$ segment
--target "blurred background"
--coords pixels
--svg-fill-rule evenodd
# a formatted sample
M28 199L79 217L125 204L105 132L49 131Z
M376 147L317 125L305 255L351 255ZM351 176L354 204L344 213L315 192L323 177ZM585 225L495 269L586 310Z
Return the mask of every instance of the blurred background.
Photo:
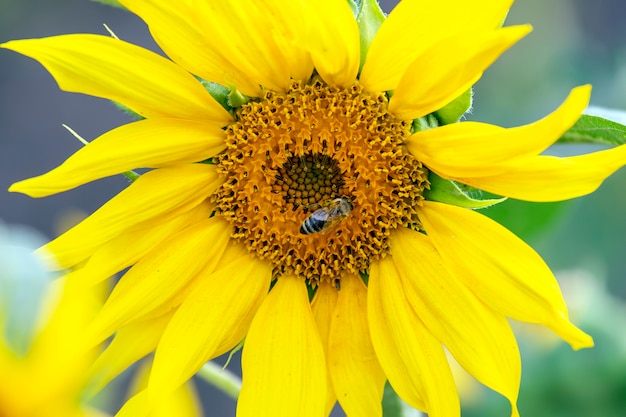
M519 405L522 415L537 417L581 417L586 416L623 417L626 412L626 169L622 169L592 195L565 203L531 204L510 201L486 212L503 223L533 246L558 275L575 323L594 336L596 348L576 353L544 331L528 326L516 327L522 347L524 370ZM475 89L474 110L467 118L510 127L535 121L556 108L575 85L593 84L592 105L626 110L626 3L622 0L517 0L509 14L507 24L532 23L534 31L500 58L485 74ZM11 183L51 170L82 145L60 125L66 123L88 140L130 120L106 100L60 92L52 78L37 62L6 50L0 50L0 219L6 223L28 225L49 239L93 211L128 184L123 176L104 179L62 194L38 200L5 191ZM86 0L0 0L0 42L13 39L42 37L66 33L106 33L104 22L123 39L158 51L142 21L129 13ZM471 382L459 371L459 383L463 396L463 416L506 416L509 408L503 399ZM234 416L235 402L200 382L207 416ZM382 1L383 9L389 12L396 1ZM107 411L115 411L120 402L112 402ZM416 24L429 16L416 16ZM228 367L236 371L238 359Z

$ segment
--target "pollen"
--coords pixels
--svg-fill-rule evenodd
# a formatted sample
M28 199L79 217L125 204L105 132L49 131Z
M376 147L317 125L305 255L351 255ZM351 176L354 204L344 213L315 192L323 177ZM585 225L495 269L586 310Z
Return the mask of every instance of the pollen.
M384 256L389 250L389 238L391 231L399 227L420 228L418 211L423 199L423 190L428 187L428 170L408 152L403 143L410 133L410 123L397 119L387 111L388 99L384 93L367 93L357 83L348 88L332 87L315 78L308 83L293 82L289 90L283 93L267 90L260 100L247 103L237 110L237 121L227 127L227 149L216 158L219 172L224 176L224 184L215 193L217 212L232 224L232 238L238 240L259 257L273 263L275 276L292 272L306 279L314 286L322 280L340 281L342 273L366 272L371 262ZM339 200L349 201L350 211L339 217L333 214L332 203ZM303 223L314 221L316 226L302 228ZM302 229L315 231L303 234Z

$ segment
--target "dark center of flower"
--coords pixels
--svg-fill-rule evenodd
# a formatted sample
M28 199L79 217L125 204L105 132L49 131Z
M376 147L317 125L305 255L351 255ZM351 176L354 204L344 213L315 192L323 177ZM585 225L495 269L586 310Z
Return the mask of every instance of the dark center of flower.
M315 78L310 84L294 83L286 93L267 91L261 100L248 103L238 110L237 119L227 130L227 150L217 158L218 168L226 179L216 193L217 212L234 225L232 237L244 243L250 251L273 263L275 274L294 273L302 276L314 284L324 279L340 280L342 272L368 271L369 263L387 254L390 231L399 227L419 227L417 210L423 200L422 191L428 186L426 169L403 147L403 141L410 133L410 125L393 117L387 110L387 97L383 94L366 93L357 83L348 89L332 87Z
M292 156L279 168L275 183L273 185L273 191L282 195L285 202L291 203L294 211L301 206L305 212L312 208L318 208L321 204L339 196L338 192L344 184L343 179L336 160L324 154L307 154L303 156Z

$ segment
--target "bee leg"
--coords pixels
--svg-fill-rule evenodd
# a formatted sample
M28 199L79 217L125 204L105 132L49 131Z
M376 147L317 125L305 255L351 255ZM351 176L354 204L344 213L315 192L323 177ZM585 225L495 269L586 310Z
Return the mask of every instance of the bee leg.
M335 286L338 291L341 289L340 281L341 280L337 278L336 280L335 278Z

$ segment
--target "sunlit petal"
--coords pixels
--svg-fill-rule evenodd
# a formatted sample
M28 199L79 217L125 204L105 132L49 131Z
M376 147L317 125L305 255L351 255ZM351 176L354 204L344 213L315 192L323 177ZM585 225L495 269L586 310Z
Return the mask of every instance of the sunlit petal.
M290 25L290 29L297 37L293 40L297 46L309 52L316 70L327 84L343 87L347 87L354 83L359 68L360 56L359 29L353 14L347 2L331 0L320 0L313 2L302 0L296 0L279 4L287 10L279 14L284 15L289 11L289 16L295 16L296 20L306 17L299 28Z
M329 358L329 338L331 323L338 297L338 292L334 286L328 281L322 281L317 290L311 305L312 312L316 323L326 358ZM329 415L337 400L336 394L332 384L330 372L327 375L327 390L326 415Z
M326 370L324 352L310 307L305 282L294 276L284 275L280 277L253 320L244 346L242 360L243 383L237 407L237 417L319 417L324 415L326 399Z
M434 337L410 304L403 290L399 274L389 256L372 265L368 285L368 315L373 345L382 366L391 384L397 393L410 405L426 412L433 417L455 417L460 415L460 408L458 396L452 375L441 342Z
M417 132L406 141L407 148L423 163L437 173L446 177L479 177L497 174L507 170L507 161L526 156L537 155L545 150L576 122L587 105L591 91L590 86L583 86L572 90L566 101L553 113L534 123L519 127L506 129L493 125L475 122L463 122L446 125L438 128Z
M228 223L220 219L212 218L195 224L179 232L158 246L125 274L116 285L100 313L93 322L87 339L97 341L106 338L118 328L141 318L175 295L179 291L210 262L217 262L228 243L229 236Z
M392 256L391 260L395 265L399 273L399 279L410 303L433 335L443 343L461 365L480 382L509 399L513 408L511 416L517 416L516 404L521 376L521 363L515 338L505 317L486 307L466 288L452 276L448 272L441 258L427 236L421 233L406 229L398 229L393 237ZM389 286L386 280L384 288Z
M261 95L261 86L277 90L286 90L290 84L290 66L280 46L275 42L275 38L265 13L254 0L249 0L214 2L204 1L196 2L194 12L197 16L197 23L211 51L219 51L225 59L224 68L238 70L245 74L247 79L255 81L257 87L254 93L241 90L246 94ZM213 80L229 85L225 75L221 80Z
M522 158L517 159L507 164L507 170L496 175L472 178L466 177L451 178L472 186L500 195L528 201L543 202L561 201L586 195L596 190L604 180L626 164L626 144L614 148L583 155L569 157L541 156Z
M136 263L166 239L189 225L210 217L213 207L209 204L202 204L181 214L176 210L171 214L165 215L155 219L151 219L131 227L98 248L84 264L67 275L67 280L70 285L86 288L99 283L115 274Z
M244 253L240 259L227 265L220 265L214 272L203 274L189 294L180 306L167 326L156 351L153 369L150 379L149 387L153 400L170 394L192 376L206 362L215 357L219 346L227 339L231 340L230 350L243 338L255 313L264 299L268 291L271 277L271 264ZM232 332L238 335L232 338Z
M90 388L93 392L98 392L106 385L134 363L154 351L163 332L167 324L171 318L172 314L167 314L153 319L135 322L119 329L111 342L93 365L91 372L94 376Z
M290 70L291 77L295 80L304 81L309 79L314 69L312 58L300 40L304 38L310 29L311 25L306 12L306 5L301 1L278 2L270 0L257 0L257 3L261 5L263 13L272 18L266 18L267 22L270 26L277 44L281 49L287 60Z
M157 116L196 119L224 123L231 120L231 116L215 101L195 78L172 62L146 49L111 37L87 34L72 34L36 39L13 41L0 45L37 60L53 75L61 88L66 91L82 93L104 98L123 104L144 117Z
M342 277L336 305L332 318L327 356L328 360L328 367L335 392L344 412L351 417L383 416L381 403L385 381L385 374L376 356L370 337L369 326L367 314L367 288L360 277L348 274Z
M210 123L185 120L160 118L144 120L122 126L107 132L76 152L58 167L45 174L15 183L16 188L27 190L45 190L46 195L53 194L68 190L98 179L138 168L158 168L174 164L181 164L203 161L225 149L224 131Z
M567 310L557 282L547 265L533 249L505 228L487 217L471 210L440 203L425 201L420 217L429 236L450 269L455 272L456 277L487 305L505 315L517 320L542 324L551 329L575 348L588 347L593 345L592 339L569 322Z
M189 210L203 202L219 186L220 180L213 166L206 164L192 164L175 166L154 170L144 174L132 184L110 200L90 216L77 225L43 247L40 251L44 256L53 255L54 259L61 269L75 265L88 257L101 245L135 225L185 206Z
M154 0L120 0L121 3L139 16L148 24L151 34L162 49L171 59L188 71L206 80L217 82L227 86L233 85L240 91L249 95L257 95L259 90L258 80L250 79L249 75L237 67L237 63L230 61L227 55L220 52L221 48L214 48L211 42L213 38L205 35L204 28L197 16L196 0L179 0L173 2Z
M395 90L402 76L413 61L427 50L458 33L473 33L492 30L501 24L513 0L482 0L478 1L448 0L444 2L416 0L403 0L397 4L379 29L370 47L359 81L368 91L384 91ZM424 18L415 18L420 15Z
M418 118L437 110L452 101L473 85L487 68L505 51L530 31L530 26L515 26L484 33L472 34L462 34L432 47L414 60L409 66L399 82L396 90L389 103L389 111L400 119L405 120Z

